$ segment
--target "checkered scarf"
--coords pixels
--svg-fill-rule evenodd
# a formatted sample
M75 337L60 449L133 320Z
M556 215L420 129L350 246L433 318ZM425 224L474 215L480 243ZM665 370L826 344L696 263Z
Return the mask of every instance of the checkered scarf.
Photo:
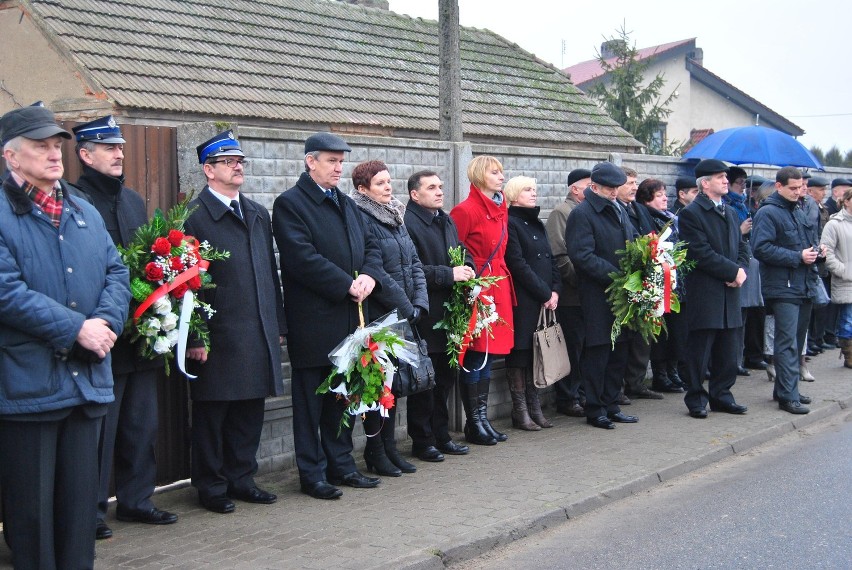
M63 204L63 195L60 183L55 184L53 195L47 193L36 187L28 182L24 182L22 189L36 205L38 205L49 218L55 227L59 228Z

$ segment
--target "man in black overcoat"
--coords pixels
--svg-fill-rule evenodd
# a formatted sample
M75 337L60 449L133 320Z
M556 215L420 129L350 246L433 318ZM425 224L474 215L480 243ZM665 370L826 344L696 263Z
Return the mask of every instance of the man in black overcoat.
M576 269L585 329L585 344L580 359L581 372L586 396L585 408L587 423L597 428L614 429L614 422L635 423L639 418L621 413L618 398L627 361L627 333L622 334L613 345L610 336L614 316L607 300L606 289L612 281L610 274L618 271L619 257L615 251L623 250L627 241L635 238L637 234L625 213L616 203L617 189L625 183L627 178L622 170L609 162L595 164L592 170L590 188L585 191L585 200L572 211L567 222L565 240L569 256Z
M317 395L316 390L333 369L327 354L359 326L358 307L380 284L383 275L381 251L367 230L355 202L337 189L345 154L351 150L343 139L330 133L316 133L305 141L305 169L295 186L277 196L273 208L273 230L280 255L283 286L288 303L288 348L292 369L293 428L296 457L302 492L318 499L336 499L343 494L335 485L343 484L358 488L376 487L380 480L359 473L351 454L353 448L351 428L338 431L344 404L332 393Z
M112 352L112 366L115 400L110 404L102 426L99 444L99 462L100 476L96 538L105 540L114 534L105 521L108 507L110 476L114 477L117 502L116 515L119 520L161 525L177 522L177 515L157 509L151 501L156 482L156 462L155 451L158 426L157 372L163 365L162 359L143 359L138 343L132 343L126 334L117 340ZM123 165L125 139L111 114L74 127L77 144L77 153L83 172L76 184L100 213L115 244L127 247L133 239L137 229L147 222L145 201L133 190L124 186Z
M409 435L413 441L413 454L425 460L435 461L438 454L463 455L468 453L470 447L453 442L449 434L448 397L454 388L457 374L449 365L446 331L433 329L434 325L445 316L444 303L449 299L454 283L475 277L474 262L467 253L465 265L451 266L448 250L461 245L454 222L442 209L444 200L443 183L436 172L419 170L408 179L409 201L406 207L404 222L422 263L426 279L430 310L420 323L418 329L426 342L436 375L435 389L408 396L407 418Z
M695 173L701 192L691 204L679 212L680 238L688 244L688 258L695 262L695 267L685 277L685 299L683 307L689 326L687 368L688 389L684 398L691 418L707 418L706 406L709 400L710 410L736 414L746 413L747 407L736 403L731 391L737 376L737 354L742 348L739 344L738 328L743 325L740 304L740 288L745 281L749 258L748 247L742 237L739 220L733 209L722 204L722 196L728 191L727 166L720 161L709 159L698 163ZM706 391L702 384L709 361L713 367Z
M277 500L276 495L258 488L253 477L258 467L256 457L262 431L266 396L282 396L283 389L280 347L287 332L279 278L275 260L269 213L264 206L247 198L240 190L243 183L245 157L232 131L225 131L198 146L197 151L208 184L190 205L194 210L185 224L186 233L218 249L230 252L229 259L212 261L208 269L216 288L201 291L216 313L207 319L211 348L208 354L203 346L195 346L188 351L188 357L199 362L189 370L199 375L190 384L192 401L192 484L197 488L201 505L216 513L230 513L236 509L232 499L269 505Z

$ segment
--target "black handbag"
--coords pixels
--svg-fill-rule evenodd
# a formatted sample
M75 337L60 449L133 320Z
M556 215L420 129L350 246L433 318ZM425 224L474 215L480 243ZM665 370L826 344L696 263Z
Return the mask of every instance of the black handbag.
M433 389L435 385L435 375L433 363L428 355L427 342L420 337L417 327L412 325L413 341L417 346L418 361L416 366L403 361L399 361L397 370L394 376L392 387L392 393L399 398Z

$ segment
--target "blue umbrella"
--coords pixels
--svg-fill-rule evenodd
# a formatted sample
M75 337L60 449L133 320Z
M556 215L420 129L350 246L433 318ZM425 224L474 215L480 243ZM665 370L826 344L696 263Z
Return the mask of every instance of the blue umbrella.
M764 165L805 167L823 170L823 166L815 156L795 138L780 131L762 126L749 126L721 130L706 137L685 154L684 158L706 159L711 158L735 164L760 164Z

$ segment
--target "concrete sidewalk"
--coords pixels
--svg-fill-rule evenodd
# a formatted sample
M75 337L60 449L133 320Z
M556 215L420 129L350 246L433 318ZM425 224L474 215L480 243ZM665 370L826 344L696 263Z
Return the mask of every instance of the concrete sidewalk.
M751 377L739 377L733 390L738 402L750 407L743 417L711 412L706 421L689 418L680 395L667 395L664 401L640 400L624 410L640 417L640 423L606 431L587 426L582 419L565 417L546 410L556 427L538 432L523 432L508 427L506 420L495 423L510 435L508 442L491 447L473 446L469 456L450 456L440 465L414 460L419 472L398 478L383 478L379 489L359 490L344 487L344 496L339 501L321 501L299 494L297 476L293 471L263 476L258 484L280 495L278 503L268 506L238 503L235 514L216 515L201 508L191 487L157 495L157 506L180 514L179 523L165 527L120 523L110 515L108 522L115 532L114 538L97 543L96 568L274 569L289 568L441 568L543 529L757 445L848 408L852 402L852 370L844 369L835 349L811 360L809 366L818 381L802 384L802 391L814 398L811 414L797 417L781 411L771 399L772 387L764 372L752 371ZM9 564L8 551L0 545L0 565Z

